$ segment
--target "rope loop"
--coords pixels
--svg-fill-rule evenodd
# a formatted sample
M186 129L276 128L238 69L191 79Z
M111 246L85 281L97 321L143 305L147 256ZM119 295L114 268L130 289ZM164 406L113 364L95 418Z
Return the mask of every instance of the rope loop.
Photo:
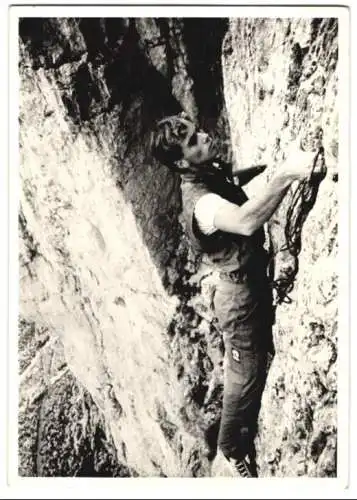
M299 182L292 196L292 200L287 212L287 220L284 231L286 243L273 255L273 259L279 252L287 251L293 258L294 265L283 271L280 277L272 281L272 287L276 293L276 305L283 303L291 304L292 300L289 294L293 291L294 284L299 268L299 264L298 257L301 251L302 243L302 229L308 215L315 203L321 181L325 178L327 170L325 165L324 156L324 147L321 145L316 153L309 178ZM320 172L316 172L317 167L319 160L322 161Z

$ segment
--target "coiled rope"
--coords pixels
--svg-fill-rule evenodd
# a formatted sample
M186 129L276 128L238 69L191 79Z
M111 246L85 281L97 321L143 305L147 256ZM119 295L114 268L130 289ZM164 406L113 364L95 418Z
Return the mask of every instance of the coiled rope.
M299 255L301 251L302 241L302 229L309 213L315 204L320 184L326 175L327 170L325 165L324 154L324 148L320 146L314 159L312 169L309 178L299 182L292 196L292 200L287 212L287 220L285 228L285 244L277 251L273 254L272 259L280 252L287 251L293 257L293 265L284 270L277 280L271 279L272 287L275 291L275 299L276 305L283 303L291 303L292 299L289 295L293 290L295 279L299 269ZM320 172L316 171L319 160L322 161ZM274 272L272 266L269 271Z
M286 223L284 232L285 236L285 244L277 251L273 255L270 259L274 259L278 253L287 251L293 259L293 265L283 270L280 276L275 279L271 279L272 287L275 292L275 305L285 303L289 304L293 301L289 295L293 291L296 276L299 271L299 255L301 251L302 228L311 210L315 204L321 181L325 178L327 170L325 165L324 152L323 146L320 146L314 159L310 176L299 183L292 196L292 200L286 215ZM316 172L319 160L322 162L320 172ZM272 266L270 266L270 276L274 271Z

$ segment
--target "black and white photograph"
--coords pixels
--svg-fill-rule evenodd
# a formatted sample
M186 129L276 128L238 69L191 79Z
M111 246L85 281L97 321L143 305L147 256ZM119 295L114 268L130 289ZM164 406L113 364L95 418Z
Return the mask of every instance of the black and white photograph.
M346 287L346 272L340 272L348 260L345 223L348 168L348 129L343 129L349 109L342 99L348 97L348 9L342 7L286 8L201 7L193 9L130 7L13 9L11 45L18 81L11 90L14 99L15 149L9 166L18 185L14 219L18 249L11 255L18 268L17 312L10 345L16 348L12 368L17 413L11 423L17 432L11 453L18 478L172 478L229 479L230 488L248 488L266 479L347 478L348 377L339 370L348 366L348 336ZM109 483L120 491L120 481Z

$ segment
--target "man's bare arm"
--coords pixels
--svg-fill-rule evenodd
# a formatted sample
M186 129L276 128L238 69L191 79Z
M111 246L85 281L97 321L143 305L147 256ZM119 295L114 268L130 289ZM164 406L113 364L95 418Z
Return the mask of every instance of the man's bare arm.
M275 211L285 195L292 181L287 177L285 178L280 175L275 177L263 191L240 206L233 203L228 203L221 206L217 211L214 218L214 224L217 229L228 232L249 236L252 234L266 222L267 222Z
M228 203L220 206L214 216L214 224L217 229L228 232L249 236L253 233L269 220L283 199L291 184L295 180L302 180L306 178L310 175L315 153L305 152L299 150L295 150L268 185L241 206L232 203Z

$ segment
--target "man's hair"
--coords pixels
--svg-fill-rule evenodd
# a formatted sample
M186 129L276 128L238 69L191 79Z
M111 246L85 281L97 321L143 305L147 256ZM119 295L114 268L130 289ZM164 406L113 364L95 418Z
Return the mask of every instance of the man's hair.
M157 122L155 128L152 132L150 142L150 146L151 152L156 159L170 168L174 168L175 163L183 158L183 156L181 144L187 130L187 126L183 122L183 115L172 115L174 116L169 116Z

